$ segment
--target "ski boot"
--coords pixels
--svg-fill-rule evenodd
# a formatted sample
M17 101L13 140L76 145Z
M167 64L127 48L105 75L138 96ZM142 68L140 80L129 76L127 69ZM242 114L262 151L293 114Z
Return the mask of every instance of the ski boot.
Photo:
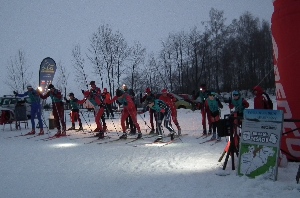
M174 140L174 136L176 134L173 132L170 133L171 140Z
M136 139L141 139L142 137L142 133L140 132L139 131Z
M35 134L35 130L33 130L31 131L24 135L34 135Z
M72 123L72 127L68 128L68 130L75 130L75 123Z
M181 136L181 126L180 128L179 124L175 125L177 126L178 131L177 135L178 133L178 136Z
M136 135L136 130L132 128L130 131L129 135L132 136L132 135Z
M158 137L154 142L162 142L163 140L162 136L160 134Z
M57 132L54 136L58 137L61 136L61 130L59 128Z
M202 132L203 137L205 135L207 135L207 133L206 129L203 129L203 134Z
M212 135L211 139L209 140L216 140L216 135L215 131Z
M61 136L66 136L66 128L64 126L61 132Z
M98 139L104 139L104 132L99 132L98 137Z
M122 132L124 133L118 138L121 139L127 139L127 133L126 132Z
M221 141L221 137L219 135L216 139L216 141Z
M150 133L148 134L150 135L155 134L155 129L151 129Z
M42 129L39 130L41 131L37 134L40 135L44 135L44 130Z
M79 127L78 131L83 131L82 123L79 123Z
M178 136L181 136L181 128L179 126L178 132Z

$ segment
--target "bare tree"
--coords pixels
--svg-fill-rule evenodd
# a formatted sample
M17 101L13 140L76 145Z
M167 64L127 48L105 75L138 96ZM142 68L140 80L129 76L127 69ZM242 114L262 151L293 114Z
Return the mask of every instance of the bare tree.
M65 96L66 96L66 92L67 84L69 76L69 73L66 72L66 69L61 63L60 61L57 66L57 70L58 74L56 78L56 87L60 90L65 92Z
M32 77L33 73L29 71L30 65L29 67L26 63L24 52L22 50L18 50L18 55L13 58L10 59L10 61L6 67L7 71L6 80L4 83L9 86L10 89L15 90L20 92L25 91L26 85L32 82L29 80L33 78Z
M80 83L82 89L85 85L87 90L88 88L88 84L87 79L88 75L87 75L85 70L84 59L81 54L81 50L79 45L76 45L72 51L73 58L72 63L73 61L73 66L75 70L75 76L79 83Z
M122 34L119 32L114 33L109 25L103 25L98 28L97 32L95 32L90 40L91 40L90 48L88 49L90 53L88 57L92 63L94 67L95 73L100 76L103 89L103 84L104 80L108 85L111 92L112 89L113 91L115 86L120 86L120 78L124 71L125 61L128 56L130 52L126 42Z
M128 67L129 74L131 75L131 79L130 84L133 89L135 89L137 88L137 84L135 80L136 78L134 77L137 77L140 70L139 66L140 66L144 63L146 50L147 49L143 48L139 42L135 42L134 46L132 48L130 57L129 61L130 67Z

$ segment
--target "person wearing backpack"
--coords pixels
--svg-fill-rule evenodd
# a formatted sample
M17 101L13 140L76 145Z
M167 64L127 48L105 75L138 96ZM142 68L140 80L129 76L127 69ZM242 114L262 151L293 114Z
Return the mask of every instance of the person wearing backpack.
M260 86L255 86L253 89L253 94L255 95L254 100L254 109L273 109L269 103L268 98L267 97L269 96L265 97L263 96L266 95L266 94Z

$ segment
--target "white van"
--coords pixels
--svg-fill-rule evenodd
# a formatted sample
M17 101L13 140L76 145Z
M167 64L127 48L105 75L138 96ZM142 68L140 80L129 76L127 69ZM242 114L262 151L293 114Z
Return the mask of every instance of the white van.
M30 98L28 96L22 97L16 97L13 95L4 95L4 96L0 98L0 107L5 108L6 108L10 109L14 111L15 109L16 104L19 102L24 102L26 106L26 114L29 120L30 116L31 118L30 114L31 110Z

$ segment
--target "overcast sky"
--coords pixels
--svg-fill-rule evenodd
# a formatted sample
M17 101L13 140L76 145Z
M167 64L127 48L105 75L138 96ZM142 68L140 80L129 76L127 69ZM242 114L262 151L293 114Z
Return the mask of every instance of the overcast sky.
M224 15L228 24L235 18L237 18L247 11L251 13L255 16L270 22L273 11L272 0L105 0L22 0L0 0L0 68L4 71L0 73L0 77L4 78L6 71L6 66L10 58L16 56L19 49L24 51L27 62L35 72L35 76L32 83L38 82L38 72L41 61L46 57L52 57L58 64L59 60L65 66L71 66L71 52L75 45L80 44L83 51L87 48L89 43L89 39L99 26L105 24L109 24L113 31L120 31L130 45L134 41L138 41L146 48L148 53L152 51L155 53L161 48L161 41L167 38L168 34L172 32L176 33L183 30L188 32L192 28L196 26L200 31L202 27L201 22L209 19L209 10L213 8L224 11ZM7 92L6 88L2 86L0 92Z

